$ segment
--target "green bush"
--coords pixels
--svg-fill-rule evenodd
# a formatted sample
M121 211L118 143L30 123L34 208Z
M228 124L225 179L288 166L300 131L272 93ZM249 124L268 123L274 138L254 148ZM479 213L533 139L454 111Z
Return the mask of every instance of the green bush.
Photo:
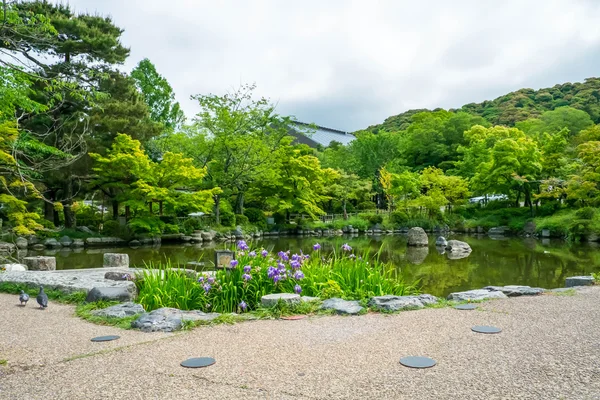
M179 226L174 224L165 224L164 227L163 233L168 234L175 234L180 233L179 228Z
M82 203L78 203L74 208L76 219L78 225L91 227L95 229L102 223L102 214L94 208L90 206L85 205Z
M368 229L370 224L369 221L359 217L351 217L347 220L345 225L352 225L353 228L358 229L361 231L364 231Z
M537 207L535 213L537 217L543 217L550 216L558 212L561 208L561 204L557 201L545 201L543 204Z
M265 216L264 212L260 209L256 208L246 208L244 211L244 215L247 217L249 222L253 224L259 223L263 221L265 221Z
M119 237L122 235L123 229L124 227L121 226L117 220L108 220L103 223L102 232L105 236L115 236Z
M577 210L575 214L578 219L588 220L592 220L595 216L596 215L596 211L594 208L590 207L586 207L578 210Z
M376 205L374 202L370 201L367 201L359 203L358 204L356 208L360 210L371 210L376 209Z
M368 221L370 225L374 225L383 223L383 215L379 214L370 214L362 213L364 214L359 214L359 217L363 219Z
M132 219L128 222L128 226L131 232L136 235L140 235L159 236L164 229L165 225L159 218L153 217L147 216L149 217L136 217Z
M240 214L235 214L235 220L237 225L247 225L249 224L249 220L247 216Z
M190 234L194 231L196 230L200 230L203 228L203 224L201 220L198 218L188 218L183 222L182 226L185 233Z
M236 225L236 218L234 213L230 211L221 210L220 215L220 225L228 227L232 227Z
M44 218L40 218L37 222L45 228L48 229L54 229L56 228L53 222L50 221Z
M510 200L492 200L494 201L489 201L485 206L484 208L488 211L492 211L514 207L514 202Z
M389 219L391 224L392 224L398 227L405 226L407 226L409 219L409 217L405 211L398 210L391 213Z

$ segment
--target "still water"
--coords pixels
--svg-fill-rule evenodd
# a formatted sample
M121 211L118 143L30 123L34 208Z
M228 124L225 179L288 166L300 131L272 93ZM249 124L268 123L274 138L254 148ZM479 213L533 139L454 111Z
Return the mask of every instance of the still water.
M479 288L489 285L505 285L516 284L548 288L563 287L565 277L576 275L588 275L593 272L600 272L600 249L597 244L571 244L561 241L515 238L497 240L484 236L462 236L456 235L448 238L466 241L474 249L468 258L452 260L437 251L432 237L429 248L407 248L405 236L368 237L364 236L323 238L292 237L266 238L252 242L251 248L265 248L271 251L287 250L310 253L314 243L319 242L325 251L339 249L343 243L349 243L357 254L361 254L367 249L372 255L381 249L381 259L394 265L408 282L419 280L422 292L444 297L451 292ZM81 249L48 250L41 252L28 251L28 255L51 255L57 257L57 269L97 268L102 266L103 252L129 253L131 266L142 266L146 263L170 259L172 263L186 264L191 261L204 261L208 266L214 258L214 249L223 249L232 244L213 243L208 245L173 245L167 244L155 247L127 248Z

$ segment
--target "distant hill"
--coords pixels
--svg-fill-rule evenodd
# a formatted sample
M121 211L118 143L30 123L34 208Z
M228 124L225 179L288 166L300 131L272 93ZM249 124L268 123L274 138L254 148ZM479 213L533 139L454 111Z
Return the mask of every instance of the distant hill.
M460 111L483 117L494 125L502 125L513 126L517 122L536 117L547 111L563 106L569 106L587 112L595 124L600 123L600 78L588 78L582 83L569 83L559 84L552 87L536 90L524 88L489 101L467 104L458 109L452 109L453 112ZM381 124L371 126L365 129L376 133L383 130L388 131L397 131L406 129L410 124L414 114L425 111L436 111L440 108L433 110L422 109L410 110L403 113L389 117Z

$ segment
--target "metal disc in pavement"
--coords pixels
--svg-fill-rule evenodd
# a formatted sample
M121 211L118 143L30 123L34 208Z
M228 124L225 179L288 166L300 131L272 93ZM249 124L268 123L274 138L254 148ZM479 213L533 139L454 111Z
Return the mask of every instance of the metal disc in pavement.
M490 334L496 334L501 332L502 330L499 328L491 326L474 326L473 328L472 326L472 331L479 333Z
M462 310L473 310L477 308L478 306L475 304L461 304L454 306L455 309Z
M212 365L216 363L216 361L214 358L206 357L202 357L198 358L191 358L186 360L182 362L181 363L180 365L187 368L199 368L206 367Z
M120 338L120 336L114 335L111 335L107 336L103 336L95 337L90 340L93 342L101 342L112 341Z
M400 364L401 364L407 367L414 368L428 368L432 367L436 365L436 361L432 359L427 357L417 356L411 356L405 357L400 359Z

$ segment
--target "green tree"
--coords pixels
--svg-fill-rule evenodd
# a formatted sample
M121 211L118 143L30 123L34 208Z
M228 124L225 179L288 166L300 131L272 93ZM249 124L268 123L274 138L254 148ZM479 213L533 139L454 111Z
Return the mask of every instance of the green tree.
M589 141L578 146L577 150L582 163L581 169L577 175L573 175L569 181L566 191L569 200L579 203L581 205L596 205L600 204L600 141Z
M335 183L331 186L331 190L333 197L341 201L344 219L348 219L347 210L347 203L351 200L361 200L370 195L372 185L370 180L360 179L357 175L345 173L340 171L339 176L335 179Z

